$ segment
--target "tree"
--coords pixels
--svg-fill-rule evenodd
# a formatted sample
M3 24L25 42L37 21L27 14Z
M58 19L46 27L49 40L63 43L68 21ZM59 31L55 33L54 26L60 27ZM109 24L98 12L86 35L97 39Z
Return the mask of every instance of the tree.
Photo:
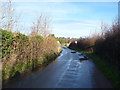
M44 37L48 36L50 32L51 28L50 27L50 19L46 16L42 14L37 18L36 22L33 22L33 24L31 28L32 29L32 33L30 33L34 36L35 35L40 35Z
M5 16L5 8L2 2L0 0L0 29L2 29L2 23Z
M11 30L13 26L14 21L13 20L13 16L12 18L14 10L12 6L12 1L10 0L8 0L7 9L6 13L7 25L7 30L10 31L11 31Z
M15 16L15 8L14 10L12 0L8 0L7 2L1 4L0 7L1 5L0 12L0 24L2 28L8 30L10 33L13 29L14 28L17 26L17 21L18 23L19 17L17 16Z
M0 1L0 29L2 26L1 27L2 20L2 6Z

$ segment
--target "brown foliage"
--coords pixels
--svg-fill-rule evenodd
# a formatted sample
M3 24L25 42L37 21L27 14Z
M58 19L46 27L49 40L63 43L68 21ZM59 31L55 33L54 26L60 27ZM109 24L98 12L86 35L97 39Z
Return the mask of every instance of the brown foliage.
M116 67L120 69L120 55L119 57L120 53L120 26L118 22L119 21L115 21L112 25L111 27L107 27L109 26L106 24L102 24L101 29L102 29L102 33L101 35L99 34L93 35L92 37L86 38L81 38L76 41L78 41L76 45L75 41L72 42L69 47L72 48L76 48L82 50L88 50L92 51L98 55L99 55L109 62L116 66Z
M107 60L111 63L115 65L117 66L115 67L119 67L120 70L119 64L120 66L120 55L119 57L120 53L120 46L119 48L120 44L120 28L118 22L114 22L112 26L113 27L108 27L106 31L105 31L103 36L102 34L100 38L96 40L94 48L94 52L97 54L98 54Z

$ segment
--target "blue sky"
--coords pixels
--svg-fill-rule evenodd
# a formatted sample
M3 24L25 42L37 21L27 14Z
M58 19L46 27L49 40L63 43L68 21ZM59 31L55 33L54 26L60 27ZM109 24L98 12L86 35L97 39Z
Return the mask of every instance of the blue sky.
M46 15L52 19L52 33L56 35L54 36L61 37L69 37L73 38L86 37L95 32L100 32L100 29L101 21L108 23L110 25L115 18L117 17L118 13L118 3L116 2L15 2L14 5L15 8L17 13L21 15L20 20L20 25L22 25L22 29L21 32L27 34L31 33L30 32L30 27L33 21L35 21L37 17L38 16L42 13L46 14Z

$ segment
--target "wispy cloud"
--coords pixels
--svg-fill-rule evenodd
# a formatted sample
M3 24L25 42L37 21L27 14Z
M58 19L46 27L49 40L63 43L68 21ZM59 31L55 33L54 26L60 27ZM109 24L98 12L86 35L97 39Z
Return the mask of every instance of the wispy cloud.
M66 24L74 24L72 25L76 24L82 26L91 26L95 27L99 25L98 24L101 22L99 21L86 20L81 20L77 19L79 20L75 19L66 19L62 18L58 18L54 20L55 23Z
M108 23L112 22L113 17L116 15L118 15L117 12L117 3L96 3L98 2L93 3L89 2L90 3L80 2L60 2L62 0L48 0L51 2L41 2L37 0L13 0L15 1L14 5L17 12L17 13L22 12L21 21L20 20L21 24L20 24L22 27L22 23L25 28L25 29L21 31L24 33L28 33L30 32L30 28L31 24L35 19L36 21L36 17L40 15L41 13L45 13L48 17L52 18L53 26L53 33L58 36L73 37L88 36L91 31L95 29L97 29L99 30L101 20L102 20ZM41 0L43 1L45 0ZM28 3L25 3L26 2ZM26 31L27 30L29 31Z

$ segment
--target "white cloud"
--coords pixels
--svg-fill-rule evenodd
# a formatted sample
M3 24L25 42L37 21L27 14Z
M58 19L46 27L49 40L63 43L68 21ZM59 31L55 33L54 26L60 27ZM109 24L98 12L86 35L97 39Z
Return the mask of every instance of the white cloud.
M61 36L68 37L72 37L76 38L88 36L91 34L89 33L94 33L95 28L97 30L99 30L100 25L99 24L95 25L97 24L93 25L95 24L87 24L83 23L82 25L82 23L78 24L74 23L69 23L65 24L55 24L53 28L53 32L56 36L63 37ZM97 23L99 22L92 21L91 22ZM88 22L90 22L89 20Z
M90 30L86 30L86 29L78 29L78 30L77 29L72 30L68 28L68 29L62 29L62 32L61 29L54 29L53 32L55 35L59 37L63 37L64 36L64 37L74 37L74 38L85 37L85 36L89 36L90 35ZM69 30L68 29L69 29Z
M23 3L20 3L20 6L18 2L18 7L16 4L15 7L17 12L21 12L25 14L29 14L29 17L31 14L31 16L35 15L39 15L40 13L44 13L51 17L51 18L62 17L72 14L76 14L80 13L78 14L85 13L83 12L87 10L87 8L86 10L84 6L79 6L79 7L73 4L69 3L58 3L60 4L56 3L32 3L34 4L30 3L25 3L27 4ZM84 8L84 11L83 9L77 9L79 8Z
M81 26L87 26L96 27L101 23L98 21L90 20L86 20L72 19L67 19L61 18L57 18L53 21L56 22L57 22L61 24L66 24L64 25L69 24L76 25L74 24Z
M93 27L97 27L97 25L96 24L88 23L74 23L79 25L82 26L86 26Z

